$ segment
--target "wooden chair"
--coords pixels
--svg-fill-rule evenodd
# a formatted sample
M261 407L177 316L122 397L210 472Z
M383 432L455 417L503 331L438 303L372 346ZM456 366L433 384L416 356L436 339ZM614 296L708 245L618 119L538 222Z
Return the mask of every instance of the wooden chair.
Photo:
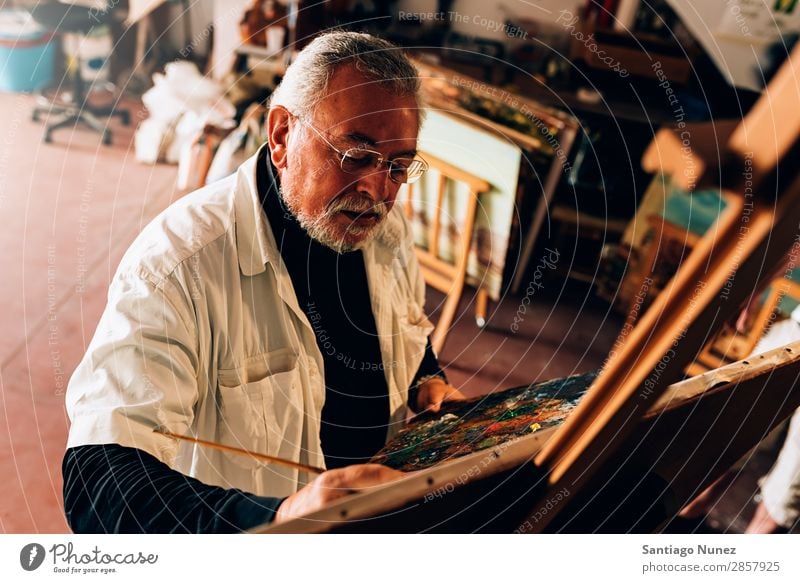
M624 330L631 329L653 300L662 290L668 279L663 276L664 271L677 271L681 262L691 251L700 239L699 236L665 219L656 213L647 216L648 227L651 233L649 242L645 246L642 254L643 258L630 275L631 284L629 289L636 290L630 297ZM660 276L655 272L661 272Z
M426 284L445 294L446 298L437 324L432 337L432 346L437 355L442 350L460 301L465 283L468 259L473 238L478 198L481 194L490 190L491 184L430 154L422 153L422 157L429 163L430 168L439 173L438 183L435 196L435 211L429 226L427 248L417 247L416 252ZM439 240L442 228L442 209L444 205L448 181L453 181L466 184L469 190L467 207L463 225L460 226L460 235L459 246L454 252L454 261L450 262L440 258ZM476 319L479 325L485 324L488 301L488 293L482 288L478 289L476 303ZM409 184L404 208L407 218L412 219L414 210L412 203L415 184Z
M687 374L694 376L726 365L736 361L745 359L751 355L757 344L764 335L773 321L775 312L779 309L782 299L787 296L800 301L800 284L783 277L773 279L768 289L768 295L752 320L748 324L746 332L741 333L729 328L723 328L703 349L694 361L686 369Z

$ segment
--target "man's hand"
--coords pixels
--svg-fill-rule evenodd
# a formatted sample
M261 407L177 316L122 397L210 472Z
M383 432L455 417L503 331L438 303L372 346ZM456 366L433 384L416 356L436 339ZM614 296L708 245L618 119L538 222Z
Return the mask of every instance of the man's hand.
M438 413L443 402L465 400L466 398L462 393L439 377L432 377L418 387L417 401L415 410L420 413L425 412Z
M303 488L287 498L283 502L279 507L274 522L277 524L317 510L344 496L366 490L372 487L399 479L408 474L377 464L359 464L324 472Z

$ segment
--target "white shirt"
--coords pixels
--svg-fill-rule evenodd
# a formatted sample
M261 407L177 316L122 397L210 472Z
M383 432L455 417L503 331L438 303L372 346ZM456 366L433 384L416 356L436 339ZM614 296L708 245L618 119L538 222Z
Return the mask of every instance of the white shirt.
M323 360L311 325L298 304L293 287L260 202L256 186L256 159L254 155L231 177L194 192L169 207L145 228L124 256L109 289L108 302L93 339L69 383L66 400L71 425L67 447L114 443L144 450L176 470L212 485L239 488L262 496L288 496L313 478L304 472L184 442L154 432L155 427L324 468L320 440L320 419L325 397ZM364 249L367 278L389 394L390 420L387 439L404 425L408 388L422 360L432 326L423 313L424 285L416 259L410 229L398 206L390 212L378 235Z

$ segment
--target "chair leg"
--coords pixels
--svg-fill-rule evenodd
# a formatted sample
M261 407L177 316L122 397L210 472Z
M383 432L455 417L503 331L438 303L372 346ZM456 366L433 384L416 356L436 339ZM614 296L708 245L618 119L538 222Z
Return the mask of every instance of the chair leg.
M75 108L65 105L48 101L43 95L39 94L36 98L35 104L31 114L31 120L35 122L39 121L42 116L46 117L65 114L66 113L72 113Z
M479 288L476 299L475 316L477 326L481 328L485 327L487 322L488 300L488 292L483 288Z
M96 117L90 111L82 110L79 115L81 121L83 122L92 129L102 135L102 141L104 145L110 145L112 141L111 131Z
M79 120L79 116L74 113L65 116L57 122L47 125L45 129L44 141L49 144L52 140L52 132L62 128L74 126Z
M32 121L39 121L43 117L57 116L67 114L72 114L75 108L58 106L42 107L36 106L32 113Z
M56 122L46 126L44 138L45 143L52 143L52 133L57 130L67 127L73 127L80 123L101 134L104 146L112 144L112 134L99 119L89 112L85 110L72 109L62 118Z
M92 106L85 109L95 116L100 117L119 117L122 124L126 126L130 125L130 112L125 109L120 109L113 106L99 107Z

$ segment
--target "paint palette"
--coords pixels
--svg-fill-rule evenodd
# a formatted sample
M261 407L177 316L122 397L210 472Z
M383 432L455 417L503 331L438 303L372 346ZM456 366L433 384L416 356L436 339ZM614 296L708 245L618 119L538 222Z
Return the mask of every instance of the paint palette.
M414 471L430 467L445 461L498 445L548 427L559 425L574 408L597 376L598 371L587 373L514 388L467 400L444 404L439 413L418 415L370 461L404 471Z

